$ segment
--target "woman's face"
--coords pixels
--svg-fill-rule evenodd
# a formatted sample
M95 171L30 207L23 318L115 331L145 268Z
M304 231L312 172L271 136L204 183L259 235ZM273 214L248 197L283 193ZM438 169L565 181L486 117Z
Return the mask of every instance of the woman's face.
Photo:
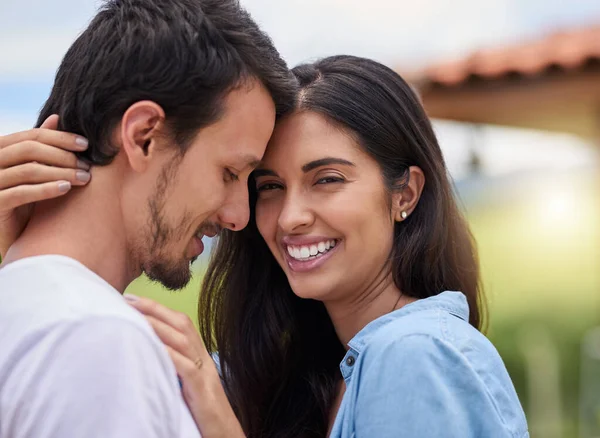
M283 269L295 294L301 297L327 301L340 300L373 287L386 262L392 248L394 220L390 196L385 186L379 165L347 134L316 113L306 111L293 114L283 119L276 127L260 168L255 171L258 194L256 217L258 229L278 262Z

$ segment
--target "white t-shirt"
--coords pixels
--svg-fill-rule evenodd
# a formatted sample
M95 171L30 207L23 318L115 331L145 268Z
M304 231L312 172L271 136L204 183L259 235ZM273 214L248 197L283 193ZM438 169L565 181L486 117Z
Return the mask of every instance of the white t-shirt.
M198 438L200 434L182 397L175 369L165 348L143 316L126 303L120 293L101 278L78 262L67 257L50 255L27 258L0 268L0 438L53 438L58 437L79 438L112 437L135 438Z

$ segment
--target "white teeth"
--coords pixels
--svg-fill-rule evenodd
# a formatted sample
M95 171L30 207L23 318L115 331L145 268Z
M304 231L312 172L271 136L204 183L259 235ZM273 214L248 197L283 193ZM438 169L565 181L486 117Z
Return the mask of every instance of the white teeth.
M337 241L333 240L329 240L327 241L323 241L316 244L311 245L307 246L296 246L288 245L287 250L288 254L293 258L304 261L314 258L319 257L325 253L331 248L335 247Z

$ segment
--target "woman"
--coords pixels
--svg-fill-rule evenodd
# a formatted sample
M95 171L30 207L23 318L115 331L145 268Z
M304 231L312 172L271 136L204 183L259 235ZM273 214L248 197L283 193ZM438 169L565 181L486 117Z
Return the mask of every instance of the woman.
M455 202L442 155L428 119L412 90L395 72L371 60L339 55L293 69L301 88L294 110L278 123L262 163L249 182L251 213L250 226L238 233L223 231L206 276L199 308L201 331L210 352L218 352L225 391L247 437L528 437L526 420L509 377L496 350L479 331L483 317L478 265L469 230ZM177 315L144 299L131 303L147 314L162 340L184 357L191 344L203 348L196 334L176 323ZM201 386L184 380L184 387L191 394L201 394ZM210 422L210 415L202 416L202 403L198 403L198 422Z

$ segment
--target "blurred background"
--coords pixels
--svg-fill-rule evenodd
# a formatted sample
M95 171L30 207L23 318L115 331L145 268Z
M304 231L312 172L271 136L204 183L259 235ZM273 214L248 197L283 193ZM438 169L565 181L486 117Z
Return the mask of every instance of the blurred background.
M414 85L434 122L456 189L478 244L490 314L489 335L505 361L525 409L533 438L600 437L600 226L600 0L419 0L245 0L241 1L273 39L290 66L323 56L342 53L373 57L398 71ZM0 135L31 127L52 85L54 73L65 51L91 18L100 2L89 0L1 0L0 5ZM169 293L141 278L130 287L130 292L150 296L195 318L200 279L206 257L196 262L194 282L183 292Z

